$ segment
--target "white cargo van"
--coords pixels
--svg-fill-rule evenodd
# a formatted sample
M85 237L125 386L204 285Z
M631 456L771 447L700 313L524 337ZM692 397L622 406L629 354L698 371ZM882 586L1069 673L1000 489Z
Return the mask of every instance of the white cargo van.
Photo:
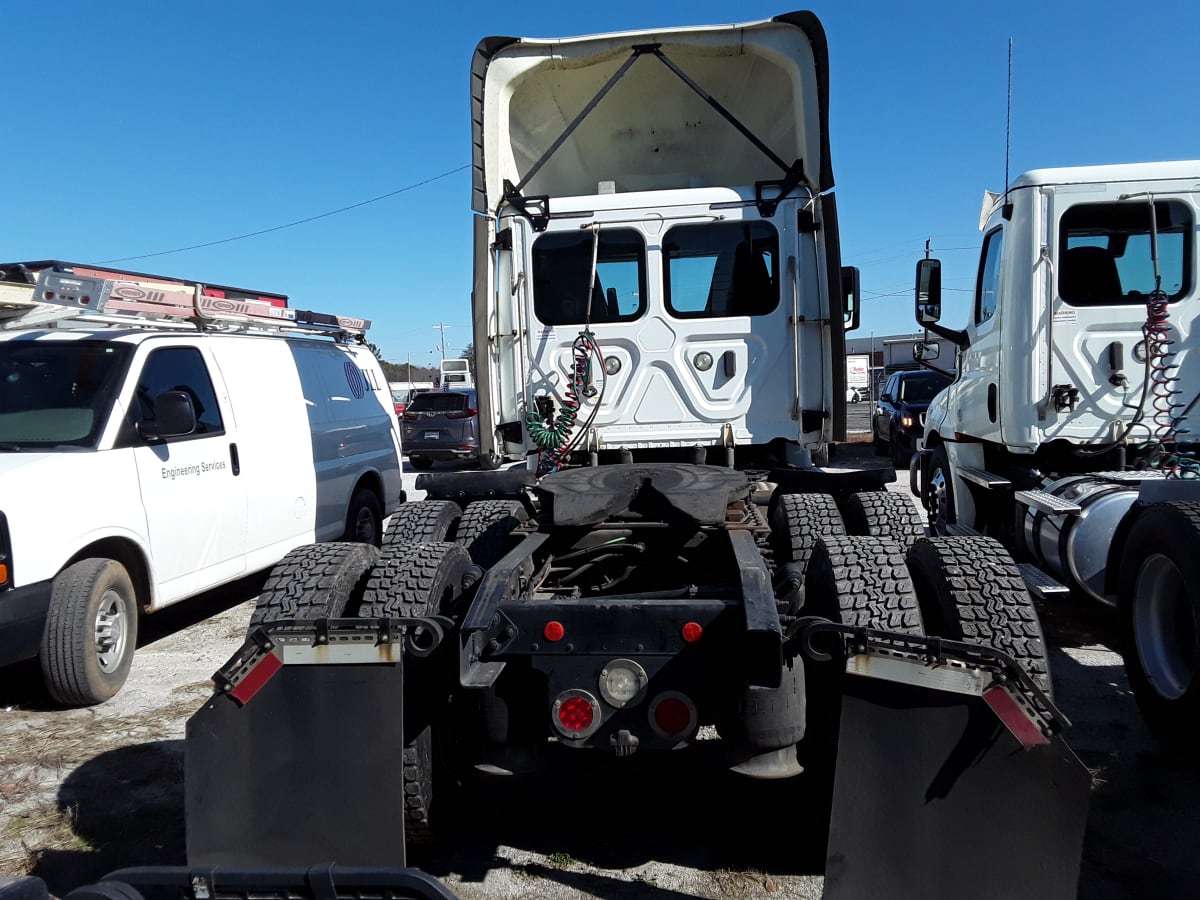
M364 342L365 321L287 310L275 297L61 263L0 267L36 281L36 307L0 321L0 666L38 656L50 694L65 704L103 702L123 686L136 645L138 617L274 564L293 547L316 541L381 542L382 521L402 500L398 430L382 368ZM58 319L30 327L22 319Z

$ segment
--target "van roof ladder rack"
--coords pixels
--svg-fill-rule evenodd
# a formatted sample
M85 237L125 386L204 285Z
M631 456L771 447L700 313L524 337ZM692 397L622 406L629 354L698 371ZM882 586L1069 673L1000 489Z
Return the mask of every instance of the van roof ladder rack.
M254 330L327 335L336 339L363 342L371 321L360 318L288 308L285 295L263 294L195 282L57 263L23 265L25 279L34 277L33 267L47 266L38 270L30 293L25 285L5 283L14 290L0 294L0 328L10 329L71 319L109 325L140 327L161 324L189 324L200 330Z

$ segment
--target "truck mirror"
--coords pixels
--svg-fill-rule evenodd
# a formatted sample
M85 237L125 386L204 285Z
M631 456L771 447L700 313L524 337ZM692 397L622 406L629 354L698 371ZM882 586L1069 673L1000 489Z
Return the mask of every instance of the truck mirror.
M181 436L193 433L197 426L197 415L193 400L188 392L181 390L170 390L157 395L153 400L154 422L144 422L139 425L139 433L144 438L150 440Z
M860 273L856 267L841 267L842 286L844 297L844 309L843 313L844 331L849 332L857 329L860 324Z
M916 275L916 319L919 324L936 323L941 317L941 295L940 260L928 258L918 261Z
M916 342L913 347L913 357L917 360L930 360L937 359L940 355L940 344L935 341Z

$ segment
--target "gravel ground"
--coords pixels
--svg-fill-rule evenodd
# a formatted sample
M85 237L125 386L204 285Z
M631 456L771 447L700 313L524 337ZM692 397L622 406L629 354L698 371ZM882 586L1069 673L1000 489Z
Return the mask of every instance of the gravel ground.
M529 781L491 785L453 852L412 859L465 899L507 897L632 897L660 900L677 897L816 898L822 889L819 837L803 822L804 795L796 786L748 782L719 773L648 767L582 768ZM59 895L120 865L183 863L182 744L184 721L209 695L210 677L240 643L262 579L251 579L152 618L126 688L111 702L91 709L56 710L38 687L36 667L21 666L0 670L0 875L38 873ZM1069 742L1096 776L1082 868L1080 898L1103 900L1131 897L1192 898L1200 892L1200 861L1195 853L1200 832L1200 774L1167 761L1146 734L1128 689L1106 611L1067 601L1044 610L1058 703L1074 722ZM848 446L833 459L840 467L879 465L863 446ZM981 827L981 839L1004 841Z

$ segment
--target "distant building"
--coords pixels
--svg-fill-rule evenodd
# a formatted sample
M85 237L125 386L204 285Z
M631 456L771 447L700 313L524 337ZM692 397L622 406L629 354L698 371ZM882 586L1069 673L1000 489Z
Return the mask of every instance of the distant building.
M913 356L913 349L918 343L935 344L938 350L935 358L926 357L926 361L933 367L954 374L957 370L956 354L957 349L953 343L930 333L927 340L923 331L909 334L887 335L877 335L865 337L847 337L845 351L848 356L865 354L870 356L871 362L872 384L871 400L878 396L881 385L892 372L918 369L924 366Z

